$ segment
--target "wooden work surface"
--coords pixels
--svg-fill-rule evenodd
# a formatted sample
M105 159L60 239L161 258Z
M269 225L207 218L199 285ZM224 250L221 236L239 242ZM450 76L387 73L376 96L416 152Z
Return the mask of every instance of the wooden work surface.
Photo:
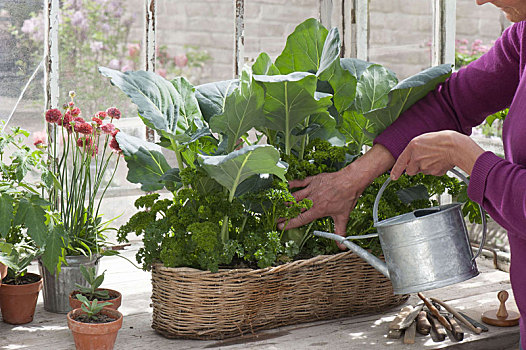
M124 314L124 321L115 345L115 350L146 349L162 350L167 349L283 349L287 350L300 349L416 349L492 349L505 350L518 349L519 327L501 328L489 326L490 330L476 336L465 329L465 339L461 342L453 342L446 338L444 342L434 343L430 337L417 334L415 344L405 346L400 339L395 340L386 338L388 324L402 306L377 314L295 325L262 332L244 337L222 341L200 341L167 339L155 333L151 327L151 317L150 296L151 292L150 273L137 269L125 260L117 257L106 257L101 260L100 272L106 270L106 278L103 287L119 290L123 295L123 304L119 310ZM506 290L511 294L506 306L511 310L516 310L507 273L493 269L491 260L483 260L478 262L481 275L466 282L440 289L424 292L427 297L437 297L479 321L482 311L499 307L496 295L499 290ZM50 313L43 309L42 294L40 294L34 321L26 325L14 326L0 322L0 349L29 349L42 350L49 349L58 350L75 349L72 336L68 328L65 315ZM134 261L134 255L139 246L133 245L122 254ZM415 293L407 303L414 305L419 301ZM37 271L37 267L33 265L30 271Z

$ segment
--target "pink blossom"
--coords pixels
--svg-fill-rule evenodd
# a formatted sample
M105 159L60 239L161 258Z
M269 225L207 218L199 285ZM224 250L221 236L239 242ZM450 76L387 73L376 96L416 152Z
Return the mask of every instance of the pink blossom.
M96 124L100 126L101 124L102 126L102 121L101 119L96 117L92 117L92 121L96 123Z
M46 145L47 137L47 133L44 131L38 131L33 133L33 143L36 147L41 148L45 146Z
M42 12L38 16L25 20L22 26L21 31L29 35L31 39L37 42L43 42L44 38L44 22Z
M45 114L45 120L49 123L58 123L60 120L62 116L62 113L57 109L49 109Z
M123 72L134 70L134 63L132 61L126 60L123 64L120 70Z
M120 61L117 59L112 59L108 64L108 66L109 68L118 70L120 67Z
M188 61L188 59L186 55L184 54L180 55L176 55L174 58L174 62L178 67L182 68L186 66Z
M115 130L115 126L111 123L107 123L109 124L102 125L101 128L102 132L106 134L113 134L111 133Z
M107 113L104 111L98 111L95 115L95 117L99 118L99 119L103 120L107 117Z
M122 149L121 149L119 144L115 137L113 137L110 142L109 145L111 149L118 153L122 152Z
M167 72L167 70L163 68L160 68L156 70L156 73L164 78L166 78Z
M133 58L134 57L138 56L140 52L140 45L138 44L129 44L127 45L128 49L128 55Z
M74 125L74 130L79 133L88 135L93 133L93 129L91 125L87 123L79 123Z
M120 119L121 117L121 113L119 109L115 107L111 107L107 109L106 112L109 117L113 119Z

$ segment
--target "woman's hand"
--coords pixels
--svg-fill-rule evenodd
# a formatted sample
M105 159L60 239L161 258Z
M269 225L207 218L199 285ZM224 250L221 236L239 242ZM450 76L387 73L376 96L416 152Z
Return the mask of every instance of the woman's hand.
M394 180L398 179L404 171L410 176L420 173L438 176L444 175L447 171L457 166L470 175L476 159L485 151L466 135L450 130L424 134L414 138L407 146L401 154L393 167L391 171L391 178Z
M289 186L293 188L304 188L293 193L295 199L299 201L305 198L312 200L313 206L308 210L302 213L297 217L290 220L286 223L281 221L278 225L279 229L290 229L305 225L316 219L329 216L333 218L335 233L345 237L347 223L349 219L349 215L363 191L375 178L389 169L394 163L394 159L388 150L383 146L378 144L371 148L368 152L345 168L335 173L324 173L301 180L290 181Z

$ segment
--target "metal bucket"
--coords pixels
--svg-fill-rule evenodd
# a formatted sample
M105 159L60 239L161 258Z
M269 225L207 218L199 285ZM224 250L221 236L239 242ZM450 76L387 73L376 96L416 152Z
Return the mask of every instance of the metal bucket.
M83 256L66 256L66 264L61 266L60 274L53 274L45 267L39 258L39 269L40 273L43 277L43 291L44 307L48 312L67 314L71 309L69 302L69 294L76 289L76 284L88 287L87 283L82 275L80 271L80 266L83 265L87 267L94 267L98 270L100 256L90 258Z
M394 217L378 222L378 206L380 198L390 180L389 178L383 185L378 194L373 209L374 225L378 231L380 241L395 294L404 294L438 288L467 280L479 274L475 260L480 253L484 244L486 235L486 225L485 214L481 208L483 223L483 238L477 254L473 255L460 203L451 204L420 210ZM453 171L458 176L467 183L467 179L460 173Z

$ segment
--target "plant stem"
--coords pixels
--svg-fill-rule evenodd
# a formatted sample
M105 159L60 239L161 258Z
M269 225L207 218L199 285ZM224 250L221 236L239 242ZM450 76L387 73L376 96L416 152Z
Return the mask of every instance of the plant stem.
M285 99L284 97L285 103L285 149L286 155L290 156L291 151L290 140L290 125L289 121L290 117L290 113L288 103L288 96L287 83L285 83Z

